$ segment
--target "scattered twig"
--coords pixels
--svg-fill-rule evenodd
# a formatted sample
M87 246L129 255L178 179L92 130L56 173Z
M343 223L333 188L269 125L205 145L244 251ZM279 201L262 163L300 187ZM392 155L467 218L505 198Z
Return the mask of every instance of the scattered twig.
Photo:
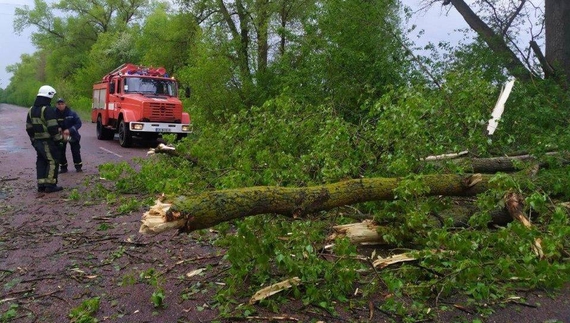
M269 317L257 316L249 316L245 318L248 320L253 320L257 321L257 320L276 321L292 321L297 322L300 320L299 319L289 316L273 316Z
M53 280L58 279L54 276L44 276L46 277L41 277L25 280L21 281L20 284L29 283L39 281L48 280L52 279Z
M2 178L1 177L0 182L4 182L11 181L19 180L19 177L14 177L16 178Z
M463 306L459 304L453 304L453 307L457 308L457 309L467 313L470 314L474 314L473 311L470 310Z
M297 322L300 320L291 316L248 316L246 317L230 317L229 319L232 321L256 321L254 322L263 321L290 321Z
M390 256L385 258L379 257L375 260L373 262L373 266L382 269L390 265L405 262L413 261L418 260L410 255L405 253L401 254L398 254Z
M15 300L19 300L31 298L37 299L45 297L50 296L57 298L65 302L69 305L69 303L65 300L59 297L55 296L52 295L61 291L57 290L48 293L39 295L31 294L24 295L20 297L16 297L8 298L0 300L0 304L6 302ZM17 292L19 293L23 293L31 291L33 291L33 289L30 290L22 291Z
M200 256L188 259L184 259L179 261L175 263L171 266L163 271L163 274L166 274L173 270L176 266L191 262L197 261L223 257L223 255L213 255L209 256Z
M518 297L515 298L511 297L505 302L512 303L518 305L519 305L532 308L537 308L538 306L524 302L520 301Z
M382 309L382 308L378 307L380 306L374 305L375 309L387 316L391 318L394 318L398 316L396 315L395 314Z
M8 298L0 300L0 304L2 304L2 303L14 300L16 300L19 298L11 297L13 298Z
M13 291L8 293L4 295L4 297L7 296L11 295L20 294L24 293L33 292L33 288L28 288L30 289L27 289L19 291Z
M155 148L151 148L147 153L147 155L154 155L158 153L166 154L170 156L180 157L185 159L194 165L198 165L198 159L189 155L183 155L178 152L175 147L169 146L166 145L161 143Z
M289 289L300 284L301 284L301 280L297 277L292 277L292 278L273 284L258 291L250 298L249 304L253 304L269 297L284 290Z

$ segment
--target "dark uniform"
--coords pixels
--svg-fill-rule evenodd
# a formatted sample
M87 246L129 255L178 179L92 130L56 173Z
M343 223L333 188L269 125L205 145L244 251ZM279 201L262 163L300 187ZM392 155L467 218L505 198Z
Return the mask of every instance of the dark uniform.
M58 181L58 174L59 160L61 153L60 147L63 138L59 131L55 108L50 106L51 100L50 96L41 96L43 87L42 87L33 105L28 112L26 122L26 131L37 154L36 164L37 178L37 188L39 192L54 192L62 190L62 187L56 185ZM52 97L55 92L52 87L48 88L54 91L49 91Z
M82 161L80 151L80 141L81 137L78 131L82 124L82 123L77 113L72 110L66 105L62 111L59 106L61 104L65 105L65 101L61 98L57 100L58 108L56 109L57 121L61 130L69 130L70 137L69 142L75 169L78 173L82 171ZM61 151L60 165L61 169L61 173L67 172L68 164L66 156L67 142L64 141Z

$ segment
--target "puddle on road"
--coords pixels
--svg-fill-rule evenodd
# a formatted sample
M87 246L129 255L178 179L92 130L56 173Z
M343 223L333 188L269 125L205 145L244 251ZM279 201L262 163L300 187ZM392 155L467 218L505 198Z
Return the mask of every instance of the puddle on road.
M20 146L16 144L16 140L15 142L14 138L10 138L8 137L7 139L6 137L0 145L0 151L9 151L11 152L23 150L23 147Z

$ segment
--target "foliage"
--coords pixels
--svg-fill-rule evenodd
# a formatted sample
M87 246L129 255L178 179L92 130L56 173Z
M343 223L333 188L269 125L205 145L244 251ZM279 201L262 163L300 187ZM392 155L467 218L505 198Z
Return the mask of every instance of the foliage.
M182 84L191 89L191 100L185 100L185 105L189 110L193 118L193 123L198 125L203 124L215 123L219 124L225 122L224 115L227 113L234 113L245 108L233 84L227 81L232 79L231 67L231 63L228 58L221 53L219 49L214 46L206 36L200 35L191 57L189 59L189 64L181 69L177 74Z
M19 306L16 304L10 304L10 308L0 315L0 322L10 322L15 318L17 314L17 310Z
M46 83L44 78L39 77L37 69L42 63L42 56L38 53L31 55L26 54L21 56L21 62L10 66L6 69L10 72L14 73L5 91L2 99L6 102L11 102L15 104L28 107L32 105L38 92L39 87Z
M427 304L435 298L444 299L460 294L469 297L474 304L498 304L515 293L518 288L555 288L567 281L569 266L562 260L570 244L568 237L568 213L550 199L556 198L568 199L570 189L565 180L569 170L565 167L542 171L534 180L520 180L506 174L498 174L492 182L494 188L478 198L479 213L472 218L467 229L458 229L453 221L444 221L441 227L433 227L432 214L452 206L453 200L421 197L427 188L421 184L421 174L439 171L419 162L426 155L469 149L482 156L521 149L540 153L537 140L528 140L527 130L502 123L494 137L485 136L486 122L498 90L477 73L449 70L442 90L416 85L406 88L395 88L374 103L359 124L349 123L327 106L306 106L284 96L230 116L223 129L214 124L204 127L192 137L175 144L179 152L198 158L198 166L176 158L159 156L142 161L138 172L127 166L108 168L114 172L118 188L126 192L132 190L175 195L209 190L260 185L305 186L364 176L405 176L396 192L398 198L394 201L367 203L357 207L374 215L376 221L390 225L391 230L384 232L384 239L399 247L415 247L419 261L370 274L362 274L368 263L355 261L356 249L345 241L335 241L334 261L327 260L321 248L331 224L347 222L345 218L330 218L331 212L292 222L269 216L259 216L236 221L232 230L220 227L223 237L216 243L228 249L226 259L232 263L225 289L217 295L220 310L228 315L239 315L244 308L232 306L232 299L246 297L255 291L254 286L264 286L296 276L300 277L303 283L282 295L263 301L262 305L276 310L288 297L295 297L334 313L334 304L339 301L359 302L361 298L349 296L356 283L365 297L381 291L393 294L381 306L385 311L415 319L428 319ZM502 203L502 196L511 189L527 196L526 211L541 215L531 231L514 222L502 229L488 229L489 213ZM526 118L534 118L537 101L526 92L547 93L549 83L523 86L514 87L513 97ZM530 248L531 241L541 237L546 258L538 259ZM565 113L542 115L554 130ZM567 142L567 134L559 133L558 144ZM452 164L443 171L457 171ZM414 306L404 307L412 299Z
M303 37L294 38L291 50L284 52L269 69L271 73L266 79L269 83L264 86L275 95L284 94L298 101L310 105L326 104L348 121L358 123L361 117L366 114L366 103L379 97L385 92L387 86L396 86L403 83L403 76L409 66L402 43L398 26L399 21L394 1L377 0L364 3L360 1L327 1L310 13L310 18L303 25Z
M99 321L93 316L99 309L100 301L100 297L95 297L90 299L84 300L80 305L75 308L71 309L69 316L70 318L70 322L75 323L95 323Z
M129 60L139 61L139 56L132 44L136 39L131 38L139 35L137 21L145 16L149 5L147 0L125 1L106 1L102 4L70 0L63 0L49 4L42 0L36 0L32 9L27 6L16 9L16 18L13 25L17 32L30 27L36 27L38 31L33 33L32 40L38 50L34 55L40 59L22 68L18 63L11 67L14 75L3 99L10 103L29 105L33 102L37 89L44 84L51 84L62 95L81 103L83 98L91 99L91 85L98 80L108 71ZM24 89L29 97L24 102L23 95L17 93ZM86 110L91 107L81 104L75 106ZM63 14L55 14L56 11ZM27 58L23 56L23 61Z
M366 266L354 260L357 258L356 248L347 240L336 241L333 260L327 258L328 251L323 250L321 244L325 237L327 222L322 220L315 223L313 219L291 222L262 216L247 219L238 223L236 233L229 234L219 244L229 248L226 259L232 263L227 281L227 288L218 293L217 299L222 309L231 312L228 301L234 297L252 295L259 286L264 286L293 277L300 277L302 284L285 293L302 299L305 304L315 304L327 310L334 311L332 304L336 301L345 301L347 296L352 291L353 283L359 278L358 271ZM263 300L261 303L277 312L281 303L287 300L288 295L274 299ZM235 284L238 281L247 283Z
M160 308L165 306L164 300L166 296L163 288L161 287L163 278L161 278L160 273L155 270L151 268L140 273L141 280L147 281L150 285L154 287L155 289L151 295L150 299L152 303L155 308Z
M132 46L132 42L136 40L136 30L131 31L107 32L99 35L95 43L93 43L89 52L83 60L81 65L72 76L73 81L70 87L73 92L75 106L78 106L85 111L90 111L91 107L92 84L99 82L105 74L126 62L135 61L139 60L140 55L138 51Z
M181 13L169 13L166 4L160 4L154 11L147 16L144 26L141 29L141 35L136 40L136 50L143 55L140 59L140 64L148 66L163 66L172 75L176 75L179 70L187 65L192 53L198 27L194 19L189 15Z

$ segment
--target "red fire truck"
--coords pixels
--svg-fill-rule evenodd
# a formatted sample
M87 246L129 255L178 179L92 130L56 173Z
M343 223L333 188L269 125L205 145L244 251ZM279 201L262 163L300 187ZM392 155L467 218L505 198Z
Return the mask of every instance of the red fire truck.
M145 140L155 140L162 134L176 134L178 138L186 136L191 130L191 121L188 113L183 112L182 104L178 97L178 84L176 80L168 75L163 67L156 68L139 66L128 63L122 65L104 76L101 82L94 84L91 121L97 123L97 139L102 140L112 140L117 132L121 147L131 147L133 136L140 137Z

